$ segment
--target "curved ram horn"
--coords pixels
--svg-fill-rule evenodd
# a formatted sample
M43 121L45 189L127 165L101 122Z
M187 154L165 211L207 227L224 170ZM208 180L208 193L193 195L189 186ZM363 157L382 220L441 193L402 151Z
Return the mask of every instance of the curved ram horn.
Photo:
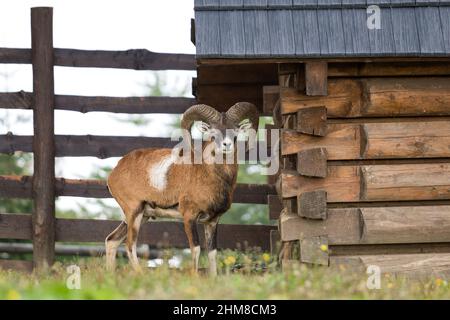
M231 121L236 125L239 125L243 120L247 119L250 121L251 127L255 133L258 129L259 123L259 114L256 106L250 103L246 102L238 102L229 109L226 113L226 118ZM246 150L254 149L257 143L257 135L250 135L248 143L246 146Z
M229 109L226 113L226 117L230 120L237 125L244 119L248 119L252 125L252 129L257 130L259 123L259 114L256 106L250 103L246 102L238 102Z
M220 122L221 118L221 114L213 108L207 105L201 104L197 104L199 105L194 105L187 109L183 114L181 120L181 128L187 130L190 134L190 130L194 121L201 121L205 122L209 124L216 123Z

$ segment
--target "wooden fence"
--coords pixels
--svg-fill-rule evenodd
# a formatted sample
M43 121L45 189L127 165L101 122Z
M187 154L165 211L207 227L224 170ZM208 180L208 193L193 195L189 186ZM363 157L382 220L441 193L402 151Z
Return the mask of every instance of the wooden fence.
M122 68L140 70L196 70L195 55L156 53L145 50L109 51L92 51L53 48L52 8L31 8L32 49L0 48L0 63L33 64L33 92L0 93L0 108L33 110L34 136L0 135L0 152L10 154L18 151L34 153L34 177L20 176L0 176L0 198L33 198L34 207L33 214L0 214L0 239L33 240L33 262L0 260L0 265L21 269L34 267L44 269L53 263L55 254L55 242L103 242L108 233L116 227L119 222L82 219L55 219L55 197L62 196L101 198L111 197L104 181L55 178L54 157L67 157L94 156L102 159L110 157L121 156L134 149L144 147L170 148L175 143L166 138L54 135L54 110L70 110L85 113L95 111L119 113L162 113L179 114L195 103L195 99L182 97L86 97L54 94L54 66L110 68ZM218 244L219 248L256 247L268 250L270 246L270 234L274 227L263 225L220 225L218 231ZM154 246L188 247L182 224L177 222L158 222L144 225L138 241ZM273 185L239 184L233 200L238 203L267 204L268 195L276 194Z

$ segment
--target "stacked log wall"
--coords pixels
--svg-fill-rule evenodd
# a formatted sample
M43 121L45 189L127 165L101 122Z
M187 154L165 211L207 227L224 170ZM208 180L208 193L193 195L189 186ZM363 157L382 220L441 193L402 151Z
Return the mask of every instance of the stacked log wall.
M432 63L423 62L408 67L401 63L388 66L384 64L328 64L328 69L322 65L279 64L279 112L283 125L280 139L281 169L278 176L277 189L280 198L270 197L271 217L279 217L280 239L284 242L294 242L300 245L300 262L330 265L345 263L367 266L367 262L389 266L385 271L413 272L404 264L426 259L425 254L433 256L426 261L436 261L439 267L434 263L424 263L425 273L450 274L450 259L445 259L450 251L450 71L448 62Z

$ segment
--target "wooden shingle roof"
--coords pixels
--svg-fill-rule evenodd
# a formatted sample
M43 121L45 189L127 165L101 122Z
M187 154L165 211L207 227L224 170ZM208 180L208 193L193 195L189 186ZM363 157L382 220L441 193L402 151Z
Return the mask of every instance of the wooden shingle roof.
M198 58L266 58L369 57L378 57L413 56L417 57L450 56L450 0L195 0L196 48ZM368 29L367 24L367 8L370 4L380 6L381 29Z

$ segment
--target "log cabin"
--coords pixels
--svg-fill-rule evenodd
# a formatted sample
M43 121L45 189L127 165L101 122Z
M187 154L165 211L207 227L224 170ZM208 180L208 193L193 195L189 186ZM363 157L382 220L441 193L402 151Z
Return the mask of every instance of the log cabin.
M410 276L425 275L450 276L450 0L196 0L191 37L196 46L197 77L193 83L193 91L198 101L223 110L238 101L247 101L256 105L263 114L274 117L274 125L270 129L280 130L280 170L268 180L277 186L278 196L268 196L271 219L278 219L278 231L273 233L286 245L283 258L287 265L293 259L290 250L293 244L299 246L299 262L331 266L341 264L361 266L378 265L383 272Z

